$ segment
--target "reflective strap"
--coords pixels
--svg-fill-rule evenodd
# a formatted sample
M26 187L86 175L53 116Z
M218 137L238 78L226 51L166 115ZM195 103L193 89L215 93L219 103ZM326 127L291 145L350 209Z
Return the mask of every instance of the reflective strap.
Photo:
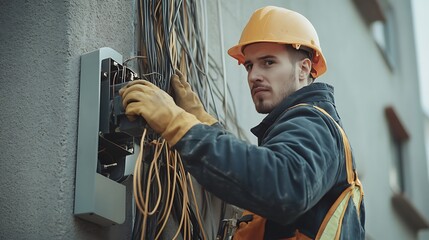
M357 210L358 215L360 215L359 210L360 210L361 194L360 188L356 186L356 188L355 186L352 192L352 199Z
M353 170L352 159L352 154L350 144L346 135L344 131L340 125L323 109L316 106L312 106L333 120L341 134L343 142L345 154L346 162L347 177L348 183L352 185L344 191L336 201L341 200L341 204L337 206L333 216L330 217L331 209L325 217L324 222L329 218L327 225L323 231L319 228L318 237L320 233L320 239L339 239L341 231L342 224L342 220L348 205L348 202L351 197L357 212L358 216L360 216L360 208L363 197L363 190L357 172ZM341 218L337 220L335 215L339 215L341 212ZM342 196L347 190L346 196ZM335 217L335 222L331 220ZM336 205L334 203L333 207ZM335 232L335 235L332 234Z
M322 223L316 236L316 239L326 240L339 239L341 233L342 221L345 213L348 206L348 203L351 197L357 211L359 217L360 215L360 208L364 193L363 192L362 186L357 174L357 172L353 170L352 158L352 154L350 144L346 135L344 131L340 125L323 109L317 106L307 104L303 103L304 104L298 104L288 109L291 109L300 106L311 106L321 112L327 116L334 122L341 134L344 148L344 152L346 160L347 181L351 186L344 190L331 207L325 217Z
M360 215L360 208L363 198L364 194L360 180L359 180L357 172L355 172L356 179L355 183L355 187L352 194L353 194L353 201L357 210L357 213L359 217Z
M352 154L350 144L346 135L344 131L340 125L323 109L319 107L315 106L312 106L316 109L323 113L331 119L335 124L340 132L342 136L343 144L345 152L346 163L347 177L348 183L350 184L354 183L355 179L355 175L353 169L352 158Z
M341 134L345 153L346 163L347 176L347 180L349 184L353 184L355 181L355 172L353 171L352 158L352 154L350 145L347 137L344 131L340 125L332 118L332 116L323 109L317 106L304 103L303 103L292 106L288 109L292 109L301 106L310 106L316 109L321 112L328 117L334 122Z
M317 234L316 239L327 240L339 239L341 226L342 225L342 221L350 199L352 191L354 187L350 185L350 187L343 191L342 193L331 207L324 219L321 225Z

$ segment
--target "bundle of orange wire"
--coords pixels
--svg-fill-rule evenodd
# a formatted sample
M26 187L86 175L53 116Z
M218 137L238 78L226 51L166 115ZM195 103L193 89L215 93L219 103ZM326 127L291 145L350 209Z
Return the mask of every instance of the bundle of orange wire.
M175 200L176 184L180 187L183 194L181 201L182 205L182 213L178 228L173 238L176 239L182 230L184 239L192 239L192 228L200 227L203 239L207 239L204 231L194 190L191 177L184 169L180 156L176 151L171 150L165 140L154 140L148 143L145 142L147 129L145 129L141 139L141 146L134 170L133 189L136 206L143 216L141 228L141 239L145 239L147 227L147 221L148 217L154 214L159 210L161 205L164 204L163 210L160 217L157 222L158 230L155 235L155 239L159 239L164 229L171 214L173 203ZM154 147L154 154L149 166L149 170L146 173L142 172L144 161L143 159L145 146L148 144ZM167 183L162 183L160 176L160 156L163 150L166 156L163 163L167 170ZM149 209L149 201L151 193L151 185L155 182L157 186L157 195L154 208ZM193 205L196 212L198 222L198 226L193 226L190 220L191 200L189 196L189 192L191 193ZM162 195L166 193L165 202L161 204ZM146 186L142 186L143 178L145 178ZM166 188L163 188L162 184L166 184ZM167 190L163 193L162 189Z
M170 86L169 80L176 67L185 75L196 92L200 95L201 99L205 99L208 92L208 84L205 70L207 61L203 59L206 54L198 24L197 13L201 12L198 8L196 0L138 0L139 17L138 28L139 39L138 46L139 63L138 68L139 76L153 83L165 91L169 92ZM146 129L141 139L140 152L135 166L133 188L135 202L142 219L135 224L133 237L139 235L141 239L160 239L169 219L178 223L177 230L172 239L178 238L180 233L183 239L207 239L204 231L191 177L185 170L180 157L176 151L171 150L166 142L158 136L148 137Z

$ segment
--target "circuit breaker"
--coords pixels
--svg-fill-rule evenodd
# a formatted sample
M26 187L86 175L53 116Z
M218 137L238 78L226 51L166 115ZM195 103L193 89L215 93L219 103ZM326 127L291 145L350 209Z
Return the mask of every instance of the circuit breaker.
M74 215L104 226L123 223L125 219L126 199L126 188L121 182L132 172L138 152L137 138L141 135L144 125L142 117L130 122L125 115L118 91L130 81L137 77L133 71L122 64L122 55L110 48L101 48L81 56L80 92L79 103L79 117L76 172L75 201Z

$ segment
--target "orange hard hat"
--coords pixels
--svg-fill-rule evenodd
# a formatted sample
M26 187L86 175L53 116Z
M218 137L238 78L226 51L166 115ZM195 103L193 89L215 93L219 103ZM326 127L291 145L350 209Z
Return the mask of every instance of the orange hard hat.
M284 44L290 44L297 49L312 49L312 67L311 74L313 78L319 77L326 72L326 61L322 53L317 33L315 29L308 19L299 13L283 8L272 6L266 6L255 11L249 20L242 33L239 43L228 50L229 55L238 60L239 64L244 63L243 47L252 43L265 42L270 42Z

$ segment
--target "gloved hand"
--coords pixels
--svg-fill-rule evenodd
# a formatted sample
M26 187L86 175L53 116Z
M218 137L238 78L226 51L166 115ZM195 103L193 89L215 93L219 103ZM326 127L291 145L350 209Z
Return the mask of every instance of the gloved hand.
M219 121L213 117L205 111L203 106L201 102L196 93L192 91L190 84L188 83L186 79L180 71L176 70L176 74L172 75L171 80L171 85L173 88L175 95L175 100L177 105L182 108L186 111L194 115L199 120L203 123L208 125L212 125Z
M191 127L201 122L196 117L177 106L171 96L150 82L143 80L136 80L131 82L120 90L119 93L122 98L122 103L125 109L126 114L130 120L133 120L133 116L139 115L143 117L152 129L163 136L171 146L175 145L186 133Z

